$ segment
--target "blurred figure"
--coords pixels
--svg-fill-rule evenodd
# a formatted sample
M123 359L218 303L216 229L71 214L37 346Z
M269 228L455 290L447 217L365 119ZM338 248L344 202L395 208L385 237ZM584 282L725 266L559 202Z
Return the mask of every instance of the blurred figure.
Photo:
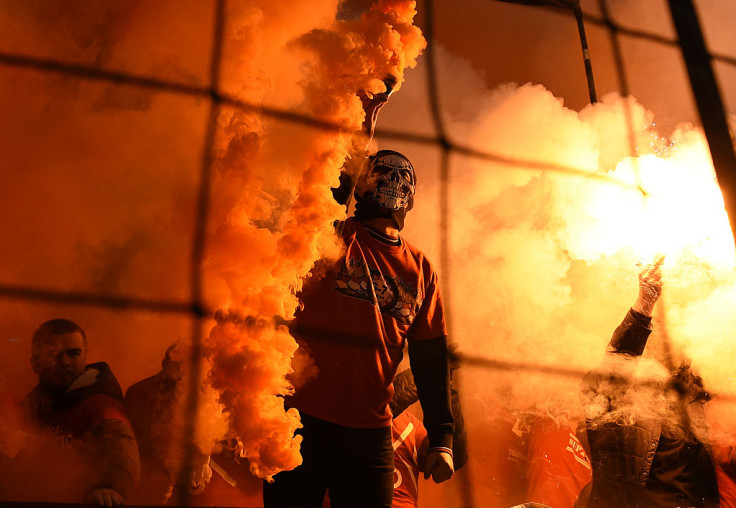
M721 444L714 444L712 448L716 469L716 473L719 495L719 508L736 508L736 451L733 446Z
M44 323L35 331L32 341L31 363L34 373L38 375L38 384L21 404L30 421L54 435L60 446L76 453L82 467L85 485L79 486L86 496L85 500L104 506L116 506L121 504L139 478L139 455L133 431L123 408L121 387L105 362L86 364L87 338L82 328L74 322L64 319L55 319ZM67 474L66 468L74 469L73 464L58 464L64 469L51 473L63 478Z
M488 490L495 489L494 506L509 508L547 506L557 508L573 508L582 490L591 481L591 465L587 454L576 433L577 421L567 413L563 414L536 407L523 411L509 412L496 410L494 418L486 423L488 440L472 455L485 454L485 461L482 465L485 476L475 479L478 484L485 478L489 486L484 489L479 485L478 489Z
M526 462L527 466L526 477L527 492L525 497L527 504L563 508L573 508L582 490L591 480L591 464L583 445L576 434L576 425L571 421L557 421L550 417L538 416L530 419Z
M419 474L428 449L427 433L420 419L407 410L392 419L392 436L394 452L394 486L392 508L414 508L418 507L419 489Z
M601 366L586 376L583 389L587 399L587 437L593 469L593 479L587 502L581 495L580 506L597 507L718 507L719 497L715 469L709 449L704 407L709 398L701 380L686 363L671 372L667 381L650 379L647 383L632 384L632 378L651 332L652 312L662 290L661 266L664 260L661 255L650 265L643 267L639 274L639 294L637 300L614 333Z
M506 394L490 391L481 398L476 397L465 409L467 427L472 454L468 471L471 493L480 506L491 508L508 508L525 501L527 465L526 461L529 432L508 408L506 402Z
M235 443L223 441L218 444L221 451L212 456L201 451L198 446L193 446L189 464L184 463L187 452L186 447L192 445L193 437L183 435L183 417L195 417L195 413L186 409L190 378L188 374L192 359L191 348L178 340L169 346L162 361L162 369L156 374L131 385L125 393L125 406L136 434L140 450L142 478L140 484L130 497L130 502L137 504L205 506L255 506L262 500L261 480L251 475L245 460L237 456Z
M416 508L418 504L418 486L419 475L424 469L424 463L429 446L426 428L416 416L406 409L419 400L417 390L411 370L407 369L396 375L394 382L394 395L389 406L393 415L392 424L392 434L394 453L394 488L392 508ZM451 401L455 427L452 447L455 472L466 464L468 459L467 446L467 437L459 394L453 386L451 392ZM461 357L454 342L447 346L451 372L460 367ZM425 473L424 478L428 479L429 475Z
M124 404L137 438L140 452L142 477L140 484L131 497L131 502L145 504L165 504L171 502L179 504L178 494L174 489L180 481L180 461L184 452L185 443L169 428L177 422L175 412L178 396L187 387L181 387L187 360L191 362L191 357L186 353L184 345L178 342L167 347L161 371L130 386L125 395ZM194 495L203 489L205 483L211 475L205 457L199 457L199 475L180 487L185 491L185 495Z

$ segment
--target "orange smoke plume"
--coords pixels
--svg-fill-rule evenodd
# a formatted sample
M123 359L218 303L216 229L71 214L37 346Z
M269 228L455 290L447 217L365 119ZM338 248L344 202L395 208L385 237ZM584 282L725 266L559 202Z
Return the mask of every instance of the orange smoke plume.
M219 391L242 455L249 459L252 473L264 478L300 465L299 440L293 436L300 423L296 410L285 411L281 397L293 390L285 376L291 372L291 361L297 346L284 324L292 318L298 305L297 292L316 259L339 256L341 247L333 229L333 222L344 217L345 210L332 199L330 188L336 186L341 169L353 147L366 143L359 131L364 115L357 93L360 89L375 93L383 91L382 79L390 73L401 83L404 69L413 66L425 43L418 28L411 24L416 11L414 1L381 1L358 20L344 21L333 21L325 22L329 6L320 5L277 7L270 2L232 4L224 52L226 61L244 64L223 76L223 86L248 103L288 109L336 127L320 129L282 123L252 111L224 109L219 116L210 234L207 254L209 303L220 310L205 345L211 362L210 383Z

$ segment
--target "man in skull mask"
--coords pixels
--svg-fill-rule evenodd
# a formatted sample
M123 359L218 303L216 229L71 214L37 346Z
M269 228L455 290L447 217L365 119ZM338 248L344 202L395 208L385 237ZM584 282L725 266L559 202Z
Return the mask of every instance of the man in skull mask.
M416 176L411 162L401 153L391 150L381 150L368 158L369 171L363 173L355 192L356 203L354 217L365 224L372 219L387 219L378 223L390 229L388 233L392 241L396 241L398 237L398 231L403 230L406 213L413 208L416 185Z
M400 152L382 150L369 157L355 188L355 215L337 226L346 247L344 257L335 263L321 262L299 296L303 305L291 325L291 333L316 366L318 372L286 399L286 405L300 410L303 464L294 470L279 473L271 484L264 483L264 503L265 507L320 506L327 491L332 507L391 507L394 466L389 403L393 393L393 381L406 343L428 434L430 448L422 472L439 484L453 475L452 440L454 423L450 402L450 382L445 321L437 274L427 257L399 235L406 214L413 206L417 179L411 162ZM365 132L370 138L377 111L388 98L388 93L362 98L366 112ZM344 205L351 192L350 178L341 178L342 186L335 190L335 198Z

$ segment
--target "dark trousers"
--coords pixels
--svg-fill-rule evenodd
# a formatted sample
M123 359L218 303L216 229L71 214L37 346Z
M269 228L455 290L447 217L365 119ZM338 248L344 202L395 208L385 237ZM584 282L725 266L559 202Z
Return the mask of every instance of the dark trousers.
M372 429L357 429L333 424L301 413L303 428L297 431L303 438L301 449L303 464L291 471L284 471L275 475L273 483L264 482L263 497L265 508L321 507L326 492L329 491L330 508L390 508L392 502L394 469L391 427Z

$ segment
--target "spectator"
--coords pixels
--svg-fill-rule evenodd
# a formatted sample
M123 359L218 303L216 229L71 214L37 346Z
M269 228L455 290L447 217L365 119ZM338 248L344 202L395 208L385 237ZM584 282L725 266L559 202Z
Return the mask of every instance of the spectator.
M527 465L526 480L527 484L526 501L556 508L573 508L582 490L591 480L591 464L583 445L577 436L573 422L563 419L559 421L548 417L538 416L530 419L527 453Z
M700 378L685 364L672 371L669 381L637 385L631 384L631 377L646 346L650 334L653 309L662 291L661 265L664 259L660 255L652 265L645 266L639 273L639 296L613 335L600 368L586 376L584 388L588 403L587 434L593 471L593 479L587 503L581 496L580 505L592 507L716 507L719 496L713 461L706 443L704 404L709 398ZM641 409L635 402L642 399L650 403Z
M55 319L44 323L33 333L31 363L34 373L38 375L38 384L22 402L27 417L34 423L54 434L63 446L72 448L81 454L85 464L87 500L102 506L119 506L139 478L139 459L136 441L122 404L123 398L120 386L105 362L86 364L87 339L84 330L74 322L64 319Z
M189 467L184 467L183 460L191 437L184 436L180 423L186 409L185 405L190 385L188 372L192 361L191 348L178 341L167 347L160 372L129 386L125 396L125 406L138 439L141 459L142 481L131 497L131 501L138 504L216 506L255 506L261 499L261 481L250 474L246 461L238 456L234 446L228 441L220 442L218 447L223 449L211 457L195 446ZM195 417L194 412L187 411L188 417Z

